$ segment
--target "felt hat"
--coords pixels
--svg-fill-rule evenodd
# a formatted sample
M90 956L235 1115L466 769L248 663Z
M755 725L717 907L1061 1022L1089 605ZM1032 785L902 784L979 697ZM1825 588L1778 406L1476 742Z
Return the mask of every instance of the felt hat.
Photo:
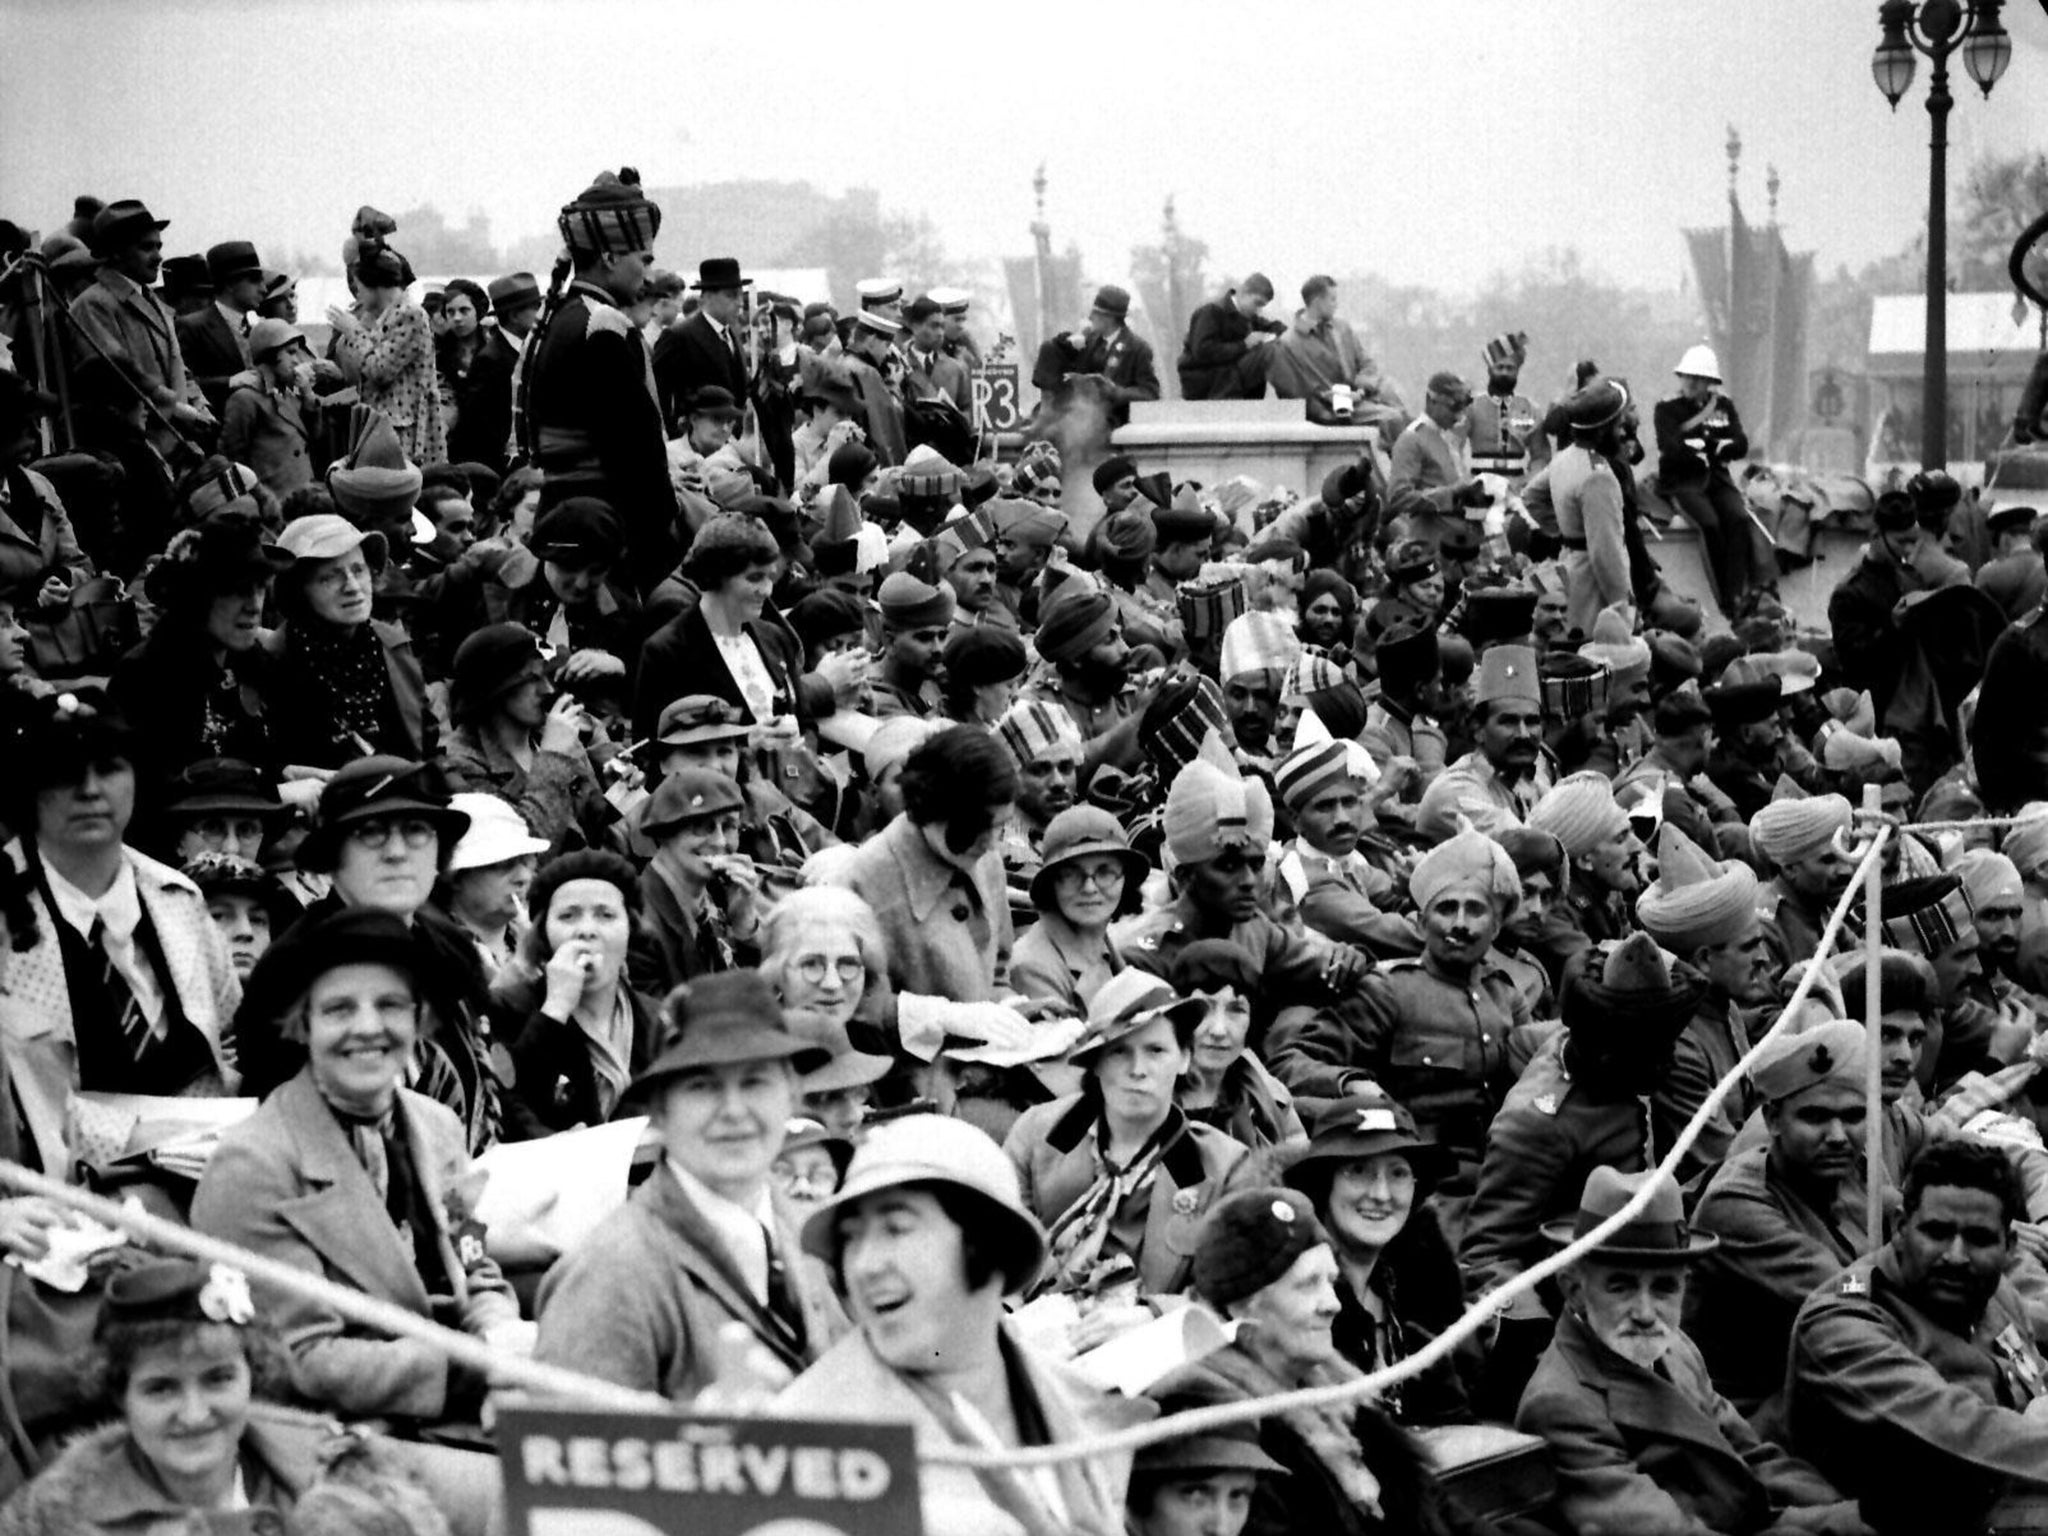
M712 291L738 288L751 285L752 279L743 275L739 259L731 257L712 257L700 261L698 279L689 286L696 291Z
M1221 1472L1244 1472L1292 1475L1287 1468L1260 1449L1260 1423L1250 1420L1210 1428L1139 1448L1131 1463L1131 1478L1171 1481ZM1177 1373L1166 1384L1150 1389L1163 1417L1247 1401L1235 1387L1212 1375Z
M1083 1031L1068 1052L1068 1062L1084 1069L1092 1068L1104 1050L1161 1018L1169 1019L1181 1044L1185 1046L1207 1013L1207 1003L1182 996L1157 975L1132 965L1113 975L1090 998Z
M745 811L745 799L737 783L725 774L708 769L685 768L665 776L643 808L640 820L641 833L658 842L688 823L730 811Z
M854 1142L849 1138L829 1131L821 1121L800 1115L788 1120L778 1157L809 1148L819 1148L826 1152L835 1169L835 1180L843 1180L854 1151ZM836 1091L828 1088L814 1088L807 1086L816 1078L831 1070L829 1066L819 1073L805 1078L805 1093ZM892 1065L887 1058L882 1058L885 1066ZM854 1083L836 1086L859 1086Z
M1283 676L1301 651L1301 643L1289 615L1274 610L1256 609L1240 615L1224 631L1220 649L1219 677L1226 685L1234 678L1258 671L1270 671Z
M1128 834L1114 815L1094 805L1074 805L1056 815L1047 825L1041 839L1041 864L1030 880L1029 891L1033 906L1044 912L1053 908L1053 876L1058 869L1080 859L1105 856L1117 859L1123 867L1125 904L1135 909L1140 887L1150 871L1149 860L1131 846Z
M1655 1170L1626 1174L1609 1165L1601 1165L1588 1175L1575 1218L1544 1223L1541 1232L1551 1241L1563 1246L1586 1234L1623 1208L1646 1183L1654 1186L1649 1204L1632 1220L1587 1254L1589 1258L1612 1263L1639 1264L1685 1263L1719 1246L1718 1237L1693 1233L1686 1222L1682 1198L1675 1183Z
M731 422L739 419L743 413L730 390L720 385L706 384L692 391L685 404L685 415L692 417L699 416Z
M343 966L362 964L383 965L407 977L419 991L434 990L443 965L415 927L382 908L356 906L341 908L294 924L269 947L244 986L244 1007L252 1007L251 1017L282 1017L298 1003L321 977Z
M1091 485L1098 494L1103 494L1122 479L1135 477L1137 473L1136 465L1129 458L1119 455L1112 455L1099 463L1091 474Z
M1117 630L1117 616L1114 600L1105 592L1098 590L1070 593L1061 592L1041 615L1036 637L1036 646L1041 657L1055 664L1077 660L1108 640Z
M877 597L884 624L892 629L901 631L943 627L951 623L958 600L949 585L934 586L905 571L897 571L888 576L881 584Z
M616 564L625 552L626 539L623 525L610 503L595 497L570 497L540 514L531 536L531 552L539 559L579 570Z
M1555 719L1571 721L1588 714L1604 715L1610 694L1611 672L1605 663L1567 652L1546 651L1537 658L1545 714Z
M1197 755L1175 774L1166 801L1163 822L1166 850L1181 864L1204 862L1230 849L1241 849L1262 857L1272 839L1273 815L1269 794L1261 781L1245 778L1213 733L1203 741Z
M662 1007L673 1034L672 1042L639 1073L632 1086L640 1092L698 1068L767 1060L787 1060L800 1076L826 1066L831 1053L822 1046L805 1041L787 1027L779 1001L768 981L755 970L732 970L700 975L672 992Z
M407 459L390 418L382 411L359 403L351 411L351 444L344 458L329 467L326 482L338 508L351 517L368 522L389 522L403 517L414 505L422 485L422 470Z
M1527 815L1527 826L1553 834L1571 857L1587 855L1626 828L1629 820L1615 797L1611 780L1597 771L1581 770L1558 780L1538 801Z
M172 536L163 556L146 575L143 588L152 601L166 607L183 608L209 602L216 596L266 582L294 565L294 555L269 541L259 524L239 518L209 520ZM376 538L381 560L382 536Z
M1292 1188L1270 1187L1242 1190L1225 1196L1212 1206L1198 1229L1192 1268L1193 1287L1202 1300L1220 1310L1253 1295L1284 1276L1304 1253L1329 1240L1307 1195Z
M1474 694L1475 703L1480 706L1506 701L1519 701L1540 709L1542 702L1540 676L1533 649L1517 645L1494 645L1481 656Z
M1443 893L1456 888L1472 887L1502 911L1511 910L1520 900L1520 880L1505 850L1490 838L1468 827L1428 851L1416 864L1409 880L1410 895L1419 911L1425 912Z
M1131 301L1129 293L1120 286L1105 284L1098 288L1091 305L1091 311L1110 314L1121 320L1127 317Z
M1705 986L1698 978L1675 980L1664 954L1650 934L1637 932L1620 941L1609 941L1580 952L1567 964L1561 982L1561 1016L1566 1028L1586 1036L1676 1038L1694 1015Z
M1749 826L1752 845L1779 867L1817 853L1832 844L1836 834L1848 830L1853 812L1849 800L1838 794L1801 796L1773 799L1751 816Z
M942 650L942 658L948 680L968 688L1012 681L1023 676L1028 666L1026 648L1022 637L1012 630L994 626L977 625L971 628L957 629L949 636Z
M249 341L251 359L259 362L296 343L305 344L305 334L297 327L281 318L258 319L251 329Z
M1834 1020L1799 1034L1783 1034L1770 1041L1747 1074L1762 1104L1779 1104L1815 1087L1831 1083L1861 1090L1866 1080L1867 1032L1864 1026L1847 1020Z
M311 563L342 557L361 549L372 568L381 568L386 555L386 540L380 532L366 532L339 514L321 513L299 518L287 523L277 539L275 548L293 559L292 569L301 569Z
M164 230L171 221L155 219L141 200L125 199L108 203L93 216L89 244L95 254L103 257L115 254L134 244L150 232Z
M801 1230L802 1249L832 1266L840 1259L842 1213L869 1196L906 1185L940 1184L970 1197L977 1208L976 1236L991 1245L1007 1292L1023 1289L1043 1264L1047 1247L1046 1232L1025 1203L1015 1165L987 1133L960 1120L932 1114L907 1115L870 1128L862 1138L836 1195L808 1213Z
M230 283L243 277L260 275L263 269L255 247L251 242L239 240L218 243L207 250L205 257L209 277L216 290L222 290Z
M583 256L639 254L652 250L661 224L661 210L642 191L637 170L623 166L619 172L601 171L590 186L560 210L556 224L564 242L574 254Z
M1449 1149L1419 1131L1411 1113L1375 1087L1349 1096L1322 1102L1310 1118L1308 1149L1289 1164L1283 1177L1286 1185L1306 1193L1317 1206L1326 1201L1334 1172L1345 1163L1395 1153L1406 1158L1417 1180L1416 1201L1422 1202L1438 1182L1456 1169L1456 1157Z
M485 868L520 858L540 858L552 847L547 839L534 836L518 808L496 794L462 791L450 797L450 808L469 817L468 826L447 858L444 873L451 875L470 869Z
M187 765L174 774L162 790L164 816L182 818L213 814L236 814L256 817L268 823L280 823L290 818L290 810L282 802L274 783L246 761L230 758L208 758Z
M488 705L526 680L530 666L545 659L539 636L522 624L506 622L488 625L469 634L456 649L452 662L449 685L452 706L460 720L469 707Z
M680 746L746 740L752 732L744 711L716 695L692 694L675 699L661 709L653 739L661 746Z
M206 268L205 257L195 254L164 257L159 270L159 291L165 302L174 306L186 299L214 296L214 286ZM75 263L80 256L84 257L83 270L97 270L98 259L83 243L68 236L54 235L45 240L41 253L52 262L52 275L57 273L57 262L62 258Z
M521 271L508 274L492 280L487 286L487 295L494 315L501 319L526 307L540 304L544 298L533 273Z
M468 817L452 807L450 793L440 767L388 755L373 755L343 764L321 789L312 826L294 853L300 869L318 873L331 872L342 843L354 825L374 819L419 818L432 824L443 847L451 847L468 828Z
M1677 827L1666 822L1659 831L1657 882L1637 896L1636 914L1645 929L1666 948L1680 954L1730 941L1754 919L1757 876L1747 865L1735 860L1722 864L1710 858Z
M791 1031L822 1046L830 1053L827 1062L804 1076L802 1090L806 1095L828 1093L879 1082L896 1068L895 1057L885 1054L866 1053L854 1049L844 1024L806 1023L800 1015L790 1021Z

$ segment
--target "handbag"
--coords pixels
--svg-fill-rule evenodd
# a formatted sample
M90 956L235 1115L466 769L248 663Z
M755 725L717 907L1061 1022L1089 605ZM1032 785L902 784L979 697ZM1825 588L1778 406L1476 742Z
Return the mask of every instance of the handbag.
M95 576L76 582L63 609L36 608L21 615L29 637L29 658L37 674L48 682L107 674L122 654L140 640L139 625L121 580L111 576Z

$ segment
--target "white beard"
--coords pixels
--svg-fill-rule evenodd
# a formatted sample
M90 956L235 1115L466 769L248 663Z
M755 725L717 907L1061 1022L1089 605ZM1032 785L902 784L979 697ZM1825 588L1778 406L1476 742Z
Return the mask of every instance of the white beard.
M1647 1371L1652 1369L1671 1349L1675 1340L1674 1330L1660 1327L1654 1334L1632 1332L1626 1335L1596 1332L1602 1343L1621 1356Z

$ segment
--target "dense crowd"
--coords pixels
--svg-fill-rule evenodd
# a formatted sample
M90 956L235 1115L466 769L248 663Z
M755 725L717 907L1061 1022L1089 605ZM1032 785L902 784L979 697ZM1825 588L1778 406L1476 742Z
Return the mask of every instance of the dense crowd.
M653 264L662 218L631 172L603 175L561 210L558 268L420 288L391 219L364 207L343 248L354 302L302 330L293 286L242 240L164 261L164 224L139 202L88 200L48 239L0 223L0 728L3 732L0 1156L525 1357L703 1410L906 1420L923 1446L1040 1447L1174 1412L1349 1381L1409 1358L1484 1296L1650 1189L1642 1215L1390 1390L1037 1469L923 1468L925 1529L959 1536L1540 1531L1720 1533L2033 1529L2048 1501L2048 1079L2048 698L2033 517L1929 471L1876 493L1822 630L1778 600L1779 555L1743 496L1750 445L1704 346L1653 404L1588 360L1560 401L1521 393L1529 337L1490 342L1478 391L1446 366L1412 411L1314 277L1289 323L1257 274L1196 312L1177 367L1190 399L1292 398L1357 454L1317 486L1182 482L1116 451L1108 435L1160 382L1119 288L1036 352L1039 415L1018 442L977 429L972 300L865 280L853 314L755 291L737 260L705 259L694 282ZM506 1382L302 1288L145 1248L45 1197L0 1198L5 1536L248 1529L308 1532L476 1530L497 1481L487 1428ZM583 1169L605 1124L646 1121L626 1184L490 1189L498 1151L542 1140ZM1859 850L1884 826L1881 909L1819 944ZM1673 513L1700 529L1709 600L1667 583L1650 542ZM1106 1390L1096 1352L1121 1342L1156 1360L1140 1390ZM1652 1173L1722 1082L1733 1086L1667 1180ZM1882 1123L1866 1121L1870 1008L1881 1018ZM1803 981L1805 1001L1748 1073L1734 1071Z

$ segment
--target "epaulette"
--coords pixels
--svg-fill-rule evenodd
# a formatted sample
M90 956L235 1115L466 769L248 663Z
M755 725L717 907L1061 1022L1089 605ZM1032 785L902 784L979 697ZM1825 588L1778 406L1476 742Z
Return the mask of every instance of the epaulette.
M586 335L602 331L621 336L632 335L632 326L626 315L620 310L614 307L586 299L588 315Z

